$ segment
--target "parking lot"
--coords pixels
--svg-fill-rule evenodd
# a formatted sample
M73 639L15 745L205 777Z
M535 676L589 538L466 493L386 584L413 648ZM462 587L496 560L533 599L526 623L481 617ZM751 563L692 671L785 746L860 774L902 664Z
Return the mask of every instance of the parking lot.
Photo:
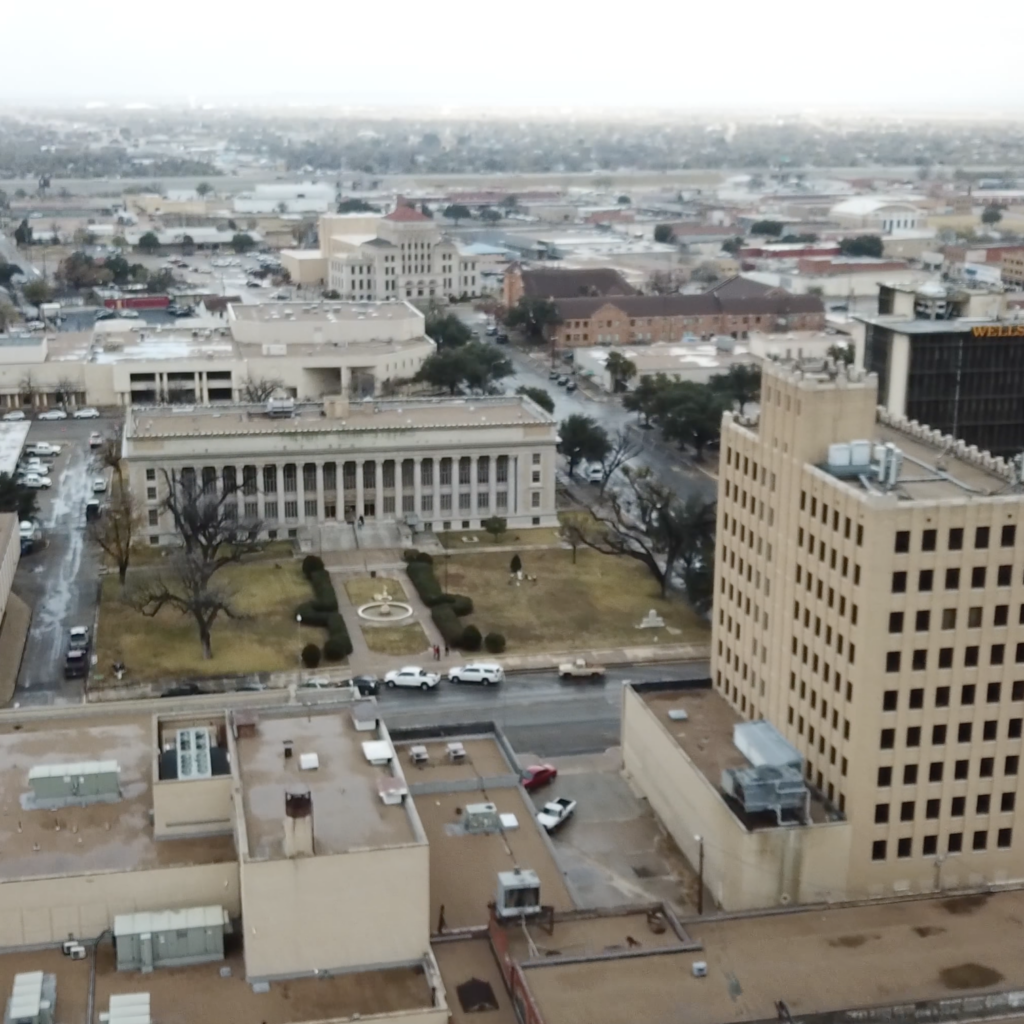
M63 680L63 659L67 630L73 625L93 626L97 607L99 556L85 538L85 505L93 495L93 480L98 476L110 476L96 465L89 447L89 436L94 430L104 433L112 429L113 420L69 420L32 422L27 443L46 441L62 446L50 469L51 487L38 491L38 522L42 532L42 547L21 557L13 589L33 610L32 624L24 654L15 700L22 704L50 703L82 699L83 680Z
M614 748L602 754L554 758L548 761L558 769L557 780L530 795L538 810L548 801L562 796L577 801L576 813L552 837L559 865L579 903L587 909L664 900L679 914L692 914L696 905L697 877L670 838L663 832L646 802L635 794L619 770L619 750ZM522 766L538 762L529 755L520 755Z

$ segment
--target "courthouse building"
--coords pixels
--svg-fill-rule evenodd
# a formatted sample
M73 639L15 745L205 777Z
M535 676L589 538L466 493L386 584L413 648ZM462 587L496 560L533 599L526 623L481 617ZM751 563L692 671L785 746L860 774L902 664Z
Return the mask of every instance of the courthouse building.
M132 408L126 418L123 449L130 468L131 488L146 508L149 544L171 543L178 539L170 515L160 507L170 479L192 478L206 488L238 491L234 505L238 519L263 522L269 538L306 538L329 549L341 524L357 522L402 522L425 530L478 529L483 519L501 515L512 527L557 526L555 487L557 422L525 396L478 398L368 400L357 402L337 396L318 403L296 404L290 415L271 416L263 405Z

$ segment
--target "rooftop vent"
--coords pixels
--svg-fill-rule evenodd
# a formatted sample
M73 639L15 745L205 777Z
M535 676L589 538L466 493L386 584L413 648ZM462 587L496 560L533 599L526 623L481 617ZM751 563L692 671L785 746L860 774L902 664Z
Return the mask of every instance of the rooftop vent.
M464 832L474 834L481 834L497 832L501 831L501 822L497 807L493 802L466 804L462 821Z
M177 776L179 780L212 777L209 730L204 727L179 729L176 736Z
M114 802L121 798L119 779L120 768L117 761L109 760L35 766L29 772L28 779L32 792L31 800L35 807L51 808L100 802Z
M369 763L377 766L386 765L390 763L394 756L394 752L390 743L385 740L364 741L362 747L364 755Z
M5 1024L52 1024L56 998L56 975L38 971L15 974L5 1019Z
M804 821L809 819L809 803L810 795L799 769L786 765L778 766L762 765L758 767L726 769L722 772L721 783L723 791L738 802L746 813L751 814L774 810L778 824L782 824L783 812L797 810Z
M400 777L383 776L378 779L377 785L379 794L383 803L390 806L399 805L403 802L404 797L408 795L408 789L405 783Z
M539 876L533 870L517 868L513 871L499 872L497 878L497 885L495 903L495 913L500 918L516 918L526 915L535 915L541 912L540 885Z

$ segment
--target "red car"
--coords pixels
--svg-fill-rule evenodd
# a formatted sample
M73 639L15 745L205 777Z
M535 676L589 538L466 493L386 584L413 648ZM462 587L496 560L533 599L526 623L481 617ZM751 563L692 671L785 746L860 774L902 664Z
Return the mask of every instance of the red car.
M532 765L522 772L522 781L524 788L528 791L532 791L546 785L557 777L557 768L551 765Z

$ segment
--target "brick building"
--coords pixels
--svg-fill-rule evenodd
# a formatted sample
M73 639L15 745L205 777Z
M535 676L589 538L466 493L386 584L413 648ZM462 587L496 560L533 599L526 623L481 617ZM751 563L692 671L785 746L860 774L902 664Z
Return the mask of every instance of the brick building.
M734 278L699 295L636 295L569 298L558 300L557 305L563 321L556 332L556 346L561 347L678 341L686 334L701 336L728 334L739 337L750 331L822 330L825 325L824 305L819 297L810 295L793 295L782 289L768 287L740 278Z
M509 308L517 304L521 297L557 300L579 297L593 297L633 295L635 290L618 271L611 268L579 269L524 269L519 263L514 263L506 270L503 291L503 304Z

